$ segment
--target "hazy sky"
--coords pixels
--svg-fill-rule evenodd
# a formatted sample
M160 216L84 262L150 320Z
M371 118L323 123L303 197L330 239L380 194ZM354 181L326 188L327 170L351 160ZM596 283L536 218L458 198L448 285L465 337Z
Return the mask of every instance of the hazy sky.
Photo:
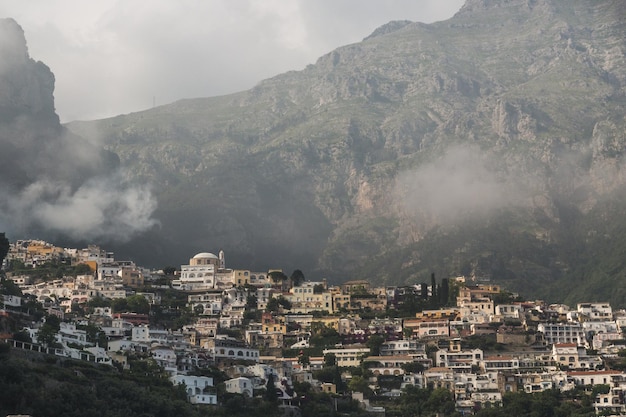
M56 76L55 100L57 112L64 122L79 119L94 119L132 112L184 98L222 95L251 88L260 81L289 70L300 70L337 47L360 41L378 27L392 20L408 20L428 23L447 19L459 10L465 0L101 0L95 1L73 0L0 0L0 17L13 17L24 29L31 57L47 64Z

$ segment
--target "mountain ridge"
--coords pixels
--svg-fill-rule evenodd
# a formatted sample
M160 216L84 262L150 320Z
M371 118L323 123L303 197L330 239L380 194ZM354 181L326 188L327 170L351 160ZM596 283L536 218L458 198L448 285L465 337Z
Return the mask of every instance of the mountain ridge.
M443 275L465 272L494 279L517 280L535 270L539 281L562 283L577 262L564 254L568 230L577 230L585 216L601 216L609 193L621 194L625 178L622 166L626 74L623 3L550 0L473 1L468 1L452 19L431 24L399 22L382 26L361 42L335 49L301 71L291 71L263 81L250 90L226 96L185 100L143 112L98 121L67 124L70 129L118 154L133 177L160 184L158 216L163 228L151 238L168 236L156 253L166 254L165 243L172 243L180 249L172 258L219 246L231 251L238 266L298 268L335 279L366 278L387 283L417 283L433 270ZM470 232L489 235L491 227L508 237L501 244L526 244L526 252L509 254L503 259L480 238L474 239ZM423 246L441 239L440 259ZM533 255L531 249L553 252L549 260ZM185 213L182 230L176 230L177 211ZM456 236L460 241L443 244L447 236Z

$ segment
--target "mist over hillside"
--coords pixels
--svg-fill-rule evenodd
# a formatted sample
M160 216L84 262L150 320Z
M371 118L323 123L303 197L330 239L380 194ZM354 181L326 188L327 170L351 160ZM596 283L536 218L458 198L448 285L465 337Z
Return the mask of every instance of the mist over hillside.
M462 274L498 281L528 297L548 298L560 301L599 300L626 307L625 264L623 258L626 205L624 159L626 84L626 3L615 0L588 1L578 0L469 0L451 20L430 24L391 21L361 42L336 49L303 70L285 73L263 81L251 90L227 96L183 100L141 112L97 121L69 123L67 129L85 139L85 146L102 147L120 158L119 178L145 185L142 202L157 201L153 212L144 209L135 238L110 246L147 266L180 265L196 252L225 250L230 267L263 270L269 268L302 269L309 278L328 277L334 281L356 278L389 284L425 282L433 271L440 277Z

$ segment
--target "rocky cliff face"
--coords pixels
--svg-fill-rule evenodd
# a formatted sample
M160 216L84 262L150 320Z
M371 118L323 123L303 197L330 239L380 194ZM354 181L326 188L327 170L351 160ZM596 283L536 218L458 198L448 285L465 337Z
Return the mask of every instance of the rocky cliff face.
M48 66L29 57L23 30L13 19L0 19L0 229L12 239L31 237L60 239L71 237L76 240L110 236L126 238L135 231L149 227L153 223L149 218L153 203L148 192L139 192L131 186L115 178L115 171L119 166L118 155L91 144L71 133L61 126L54 108L54 77Z
M338 279L356 277L391 283L418 282L435 270L441 275L465 273L506 281L521 290L557 288L562 279L583 279L586 270L577 263L575 253L592 252L605 243L581 236L599 236L602 219L619 222L624 188L623 152L626 93L626 4L616 0L468 0L456 17L430 25L396 21L380 28L362 42L332 51L302 71L286 73L260 83L249 91L226 97L182 101L140 113L95 122L70 124L71 130L89 136L119 154L134 176L159 185L159 218L163 228L149 251L169 256L175 265L200 250L224 248L237 266L297 268ZM584 242L574 250L570 242Z
M0 25L0 55L3 59L0 65L0 120L4 123L12 122L17 117L26 117L39 124L48 123L54 128L58 128L58 118L55 113L53 96L54 84L54 76L47 66L40 62L36 62L29 57L24 34L18 24L13 19L4 19Z

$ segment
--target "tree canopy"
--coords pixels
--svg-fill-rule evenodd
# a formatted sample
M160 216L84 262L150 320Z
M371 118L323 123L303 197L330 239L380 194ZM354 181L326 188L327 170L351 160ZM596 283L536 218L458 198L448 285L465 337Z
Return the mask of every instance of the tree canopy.
M293 286L298 286L302 284L305 280L305 277L303 273L300 269L295 269L292 273L290 277Z
M6 237L4 232L0 233L0 263L1 265L3 261L8 253L10 246L8 239Z

